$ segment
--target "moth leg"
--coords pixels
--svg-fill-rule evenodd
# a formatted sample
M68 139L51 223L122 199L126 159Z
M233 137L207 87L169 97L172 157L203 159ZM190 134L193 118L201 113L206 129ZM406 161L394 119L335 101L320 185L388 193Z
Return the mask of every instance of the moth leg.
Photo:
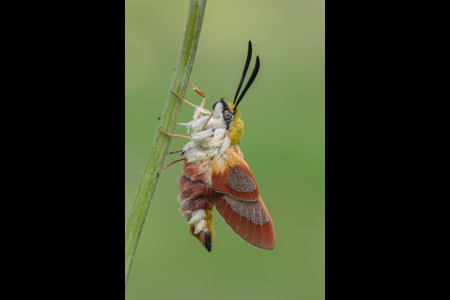
M186 158L183 158L173 161L167 165L162 169L158 172L158 176L159 175L167 168L173 164L180 161L186 160Z
M206 97L204 93L189 80L189 82L193 87L194 91L200 96L204 99L203 100L202 103L201 108L204 108L206 100Z
M204 108L206 101L206 95L196 86L189 80L189 82L192 86L194 90L197 94L203 98L201 106L201 108ZM194 120L196 120L202 117L201 113L198 111L196 111L194 115ZM202 129L203 131L206 126L207 122L208 123L212 116L212 114L211 113L208 119Z
M180 95L173 90L171 90L171 92L178 96L181 99L188 104L194 107L202 113L208 114L212 114L212 112L202 107L196 105L190 102L185 99ZM206 98L203 99L206 100ZM204 106L204 103L203 104Z
M178 153L182 152L184 150L182 149L180 150L169 152L168 151L167 155Z
M179 137L188 139L192 139L192 137L184 136L180 135L172 134L167 133L162 130L160 126L158 129L164 134L168 136Z
M203 131L206 127L208 123L212 116L212 114L211 114L202 128L201 131Z

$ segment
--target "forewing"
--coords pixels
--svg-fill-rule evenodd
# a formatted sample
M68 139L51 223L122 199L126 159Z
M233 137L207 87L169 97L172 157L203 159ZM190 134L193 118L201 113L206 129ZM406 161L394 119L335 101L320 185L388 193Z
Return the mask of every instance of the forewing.
M215 204L218 211L235 232L241 236L245 240L255 246L269 250L274 248L275 244L275 232L273 223L268 211L260 197L255 201L249 201L241 200L229 195L226 194Z
M239 148L235 147L230 147L229 151L227 151L227 155L233 163L224 167L223 169L216 172L211 172L211 178L213 187L216 191L228 194L242 200L249 200L256 201L259 197L259 190L254 176L250 168L243 158Z

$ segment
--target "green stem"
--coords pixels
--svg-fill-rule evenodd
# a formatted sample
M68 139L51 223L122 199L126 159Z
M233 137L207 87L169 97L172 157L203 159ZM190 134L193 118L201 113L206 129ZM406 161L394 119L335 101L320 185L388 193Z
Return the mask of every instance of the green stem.
M182 103L182 100L169 91L172 89L184 97L187 87L194 61L200 35L206 3L206 0L190 0L189 9L186 21L183 38L172 81L161 117L159 126L166 132L173 133ZM139 239L144 223L158 179L158 172L162 167L172 137L167 136L156 130L155 138L134 200L126 228L125 237L125 287L126 287L132 263Z

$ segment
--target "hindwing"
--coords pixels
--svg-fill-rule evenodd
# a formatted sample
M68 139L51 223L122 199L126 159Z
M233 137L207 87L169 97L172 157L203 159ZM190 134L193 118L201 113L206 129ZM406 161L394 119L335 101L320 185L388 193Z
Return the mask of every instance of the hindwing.
M249 201L241 200L226 194L215 204L218 211L233 230L245 240L255 246L265 249L273 249L275 245L275 232L273 223L268 211L260 197L255 201Z

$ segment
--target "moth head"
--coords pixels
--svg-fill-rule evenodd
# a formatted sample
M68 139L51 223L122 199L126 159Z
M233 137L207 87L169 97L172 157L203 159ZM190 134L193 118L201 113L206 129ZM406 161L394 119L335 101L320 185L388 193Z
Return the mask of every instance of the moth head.
M216 101L213 105L213 111L215 118L220 118L228 125L235 120L235 117L241 116L237 109L234 103L228 102L226 98L221 98L220 100Z

